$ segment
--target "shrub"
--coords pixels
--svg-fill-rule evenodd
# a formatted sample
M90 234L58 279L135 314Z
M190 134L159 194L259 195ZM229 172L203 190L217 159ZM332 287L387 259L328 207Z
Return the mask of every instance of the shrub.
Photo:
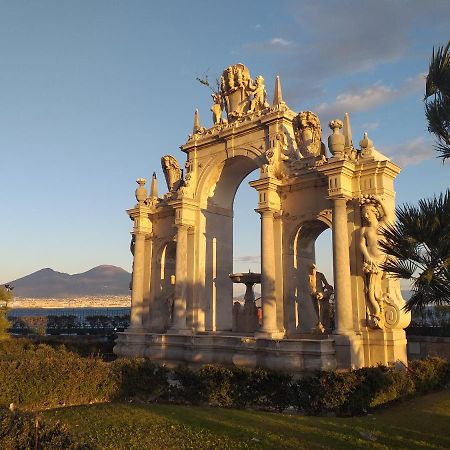
M108 363L96 357L82 357L66 350L63 346L55 348L42 344L34 344L25 338L0 341L0 405L8 405L12 402L21 407L34 408L53 407L63 404L83 404L95 401L117 400L134 397L147 401L164 400L192 404L204 403L215 406L228 407L247 407L280 411L291 405L308 414L323 414L352 415L364 413L372 408L419 393L426 393L446 386L450 381L449 362L436 358L412 362L408 369L382 366L365 368L349 371L318 371L295 381L288 374L262 369L227 368L219 365L207 365L195 371L183 366L170 370L159 366L146 359L121 359Z
M28 413L24 413L12 412L4 408L0 408L0 447L4 449L15 450L38 448L49 450L58 450L62 449L75 450L88 450L95 449L95 446L78 441L70 434L65 426L58 423L48 423L37 420L36 416Z
M112 375L115 380L114 384L119 388L114 394L114 398L138 397L147 400L155 400L159 398L167 398L169 389L168 376L168 370L163 367L157 365L148 360L140 358L130 359L122 358L111 363L111 369Z
M411 373L411 377L414 383L416 390L420 393L427 393L446 386L450 381L450 367L448 361L438 357L433 357L422 360L411 361L409 369Z
M251 398L249 404L255 408L282 411L292 404L292 389L291 387L292 377L285 373L262 369L255 369L250 372L249 388Z
M172 371L170 382L170 399L175 402L181 402L191 404L198 404L204 400L204 394L202 391L202 383L198 374L198 373L185 366L179 366Z
M211 365L213 364L204 366L198 371L197 375L200 381L201 387L200 396L201 400L212 406L232 407L234 403L234 399L232 386L233 380L233 372L228 368L218 365Z
M345 372L332 371L330 372L317 372L311 376L306 377L297 381L295 385L295 394L294 405L308 414L322 414L330 412L338 413L349 400L349 397L356 387L358 380L355 371Z
M22 339L0 342L0 384L2 388L0 392L0 405L8 405L12 402L20 406L37 407L48 407L63 404L77 404L110 399L117 390L114 378L110 376L110 368L107 363L97 358L83 358L67 351L62 347L55 349L43 344L36 345Z

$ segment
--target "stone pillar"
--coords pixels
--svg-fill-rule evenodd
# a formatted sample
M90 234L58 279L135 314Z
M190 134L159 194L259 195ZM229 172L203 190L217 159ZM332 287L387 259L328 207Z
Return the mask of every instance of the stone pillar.
M172 324L170 328L171 331L182 334L187 334L186 317L187 291L187 250L188 226L183 224L178 224L176 255L175 294L173 308L173 317Z
M335 330L336 334L351 334L353 331L353 319L350 274L350 267L349 246L347 220L347 209L346 205L347 199L344 197L333 198L332 234L333 248L333 266L335 290Z
M144 308L144 277L145 255L145 233L139 232L134 233L135 238L134 253L132 287L131 304L131 328L142 328L143 324Z
M261 273L262 277L261 282L262 321L262 326L259 333L256 333L261 337L273 338L282 337L283 333L278 330L277 323L276 295L275 284L275 266L274 243L274 211L269 209L260 211L261 217Z

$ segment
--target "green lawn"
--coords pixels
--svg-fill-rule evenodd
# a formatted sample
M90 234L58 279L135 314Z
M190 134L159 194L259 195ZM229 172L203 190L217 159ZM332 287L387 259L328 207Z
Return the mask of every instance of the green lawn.
M393 448L416 449L450 449L450 391L448 390L398 404L369 416L352 418L315 417L213 408L166 405L150 405L127 403L102 404L62 408L46 411L43 415L48 419L57 419L69 425L73 433L106 449L307 449L333 448L352 449L389 449ZM365 435L365 440L360 433Z

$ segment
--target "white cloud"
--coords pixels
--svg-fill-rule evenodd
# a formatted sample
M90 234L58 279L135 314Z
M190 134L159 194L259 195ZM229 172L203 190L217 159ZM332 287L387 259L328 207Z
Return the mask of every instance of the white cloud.
M432 143L423 137L419 137L400 145L383 149L383 152L393 159L393 161L402 167L409 165L416 165L425 160L431 159L435 156Z
M362 124L361 128L365 131L369 131L374 130L378 128L380 124L377 120L376 122L370 122Z
M261 259L259 255L245 255L247 256L242 256L234 258L234 261L240 262L253 263L260 263Z
M315 107L314 111L327 119L341 116L346 112L351 113L369 110L385 103L420 91L424 89L424 74L421 73L413 77L408 78L396 89L378 82L369 87L361 88L355 88L343 93L338 94L334 100L330 102L323 102ZM377 128L378 123L375 124L371 129Z
M270 52L290 51L295 50L297 46L294 42L281 37L274 37L267 41L260 42L256 42L245 44L244 47L247 51L263 53Z
M292 45L293 44L292 42L282 38L278 37L273 37L269 42L270 45L274 47L288 47Z
M411 1L379 1L341 0L322 2L314 0L303 0L299 2L289 2L288 12L292 20L291 25L283 27L283 37L277 37L267 42L251 42L244 45L244 51L253 52L268 53L276 66L276 71L291 81L284 89L291 95L291 102L305 100L318 94L323 81L332 77L370 70L380 65L396 62L406 57L414 57L415 43L412 38L413 30L418 27L431 26L445 30L450 26L450 2L438 1L431 2Z
M396 94L391 88L381 84L376 84L364 89L354 89L351 91L342 93L337 95L334 101L330 102L324 102L316 106L315 110L318 114L322 114L328 116L341 115L345 112L354 112L367 110L380 105L386 102Z
M259 24L252 25L249 27L253 30L258 30L262 28L262 25L258 23Z

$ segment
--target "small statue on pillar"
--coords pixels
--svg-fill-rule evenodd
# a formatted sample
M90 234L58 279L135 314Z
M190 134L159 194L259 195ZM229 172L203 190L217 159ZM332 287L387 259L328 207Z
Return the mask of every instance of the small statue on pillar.
M323 273L317 271L317 267L316 264L312 264L310 269L309 278L309 288L311 297L318 321L314 331L323 334L325 330L330 328L330 312L329 301L334 289L327 281Z

